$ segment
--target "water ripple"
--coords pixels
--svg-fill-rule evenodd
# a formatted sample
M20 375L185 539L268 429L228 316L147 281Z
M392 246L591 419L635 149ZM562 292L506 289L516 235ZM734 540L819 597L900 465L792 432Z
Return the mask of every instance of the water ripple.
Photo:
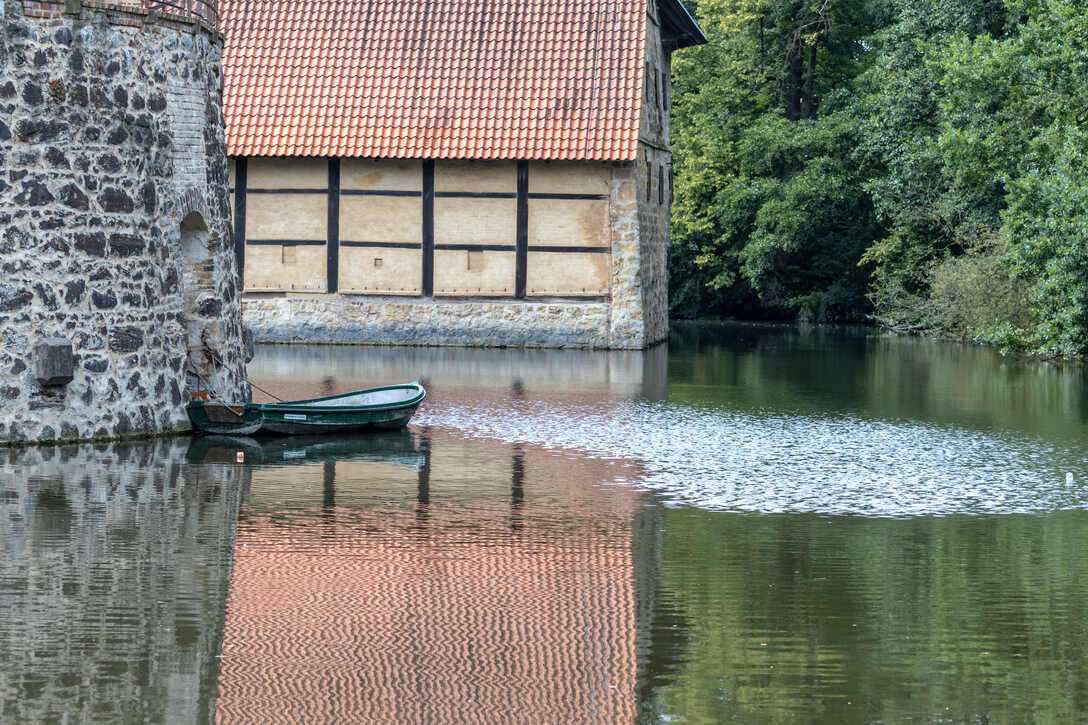
M892 517L932 515L1033 512L1088 508L1088 485L1066 483L1066 472L1075 472L1075 481L1083 480L1085 453L1032 436L1003 431L978 431L906 420L867 420L850 416L815 417L777 413L763 414L635 400L586 402L557 400L498 401L494 398L437 403L420 412L418 424L458 430L469 435L575 450L608 459L639 459L646 474L632 483L658 491L667 503L691 505L716 510L765 513L796 512Z

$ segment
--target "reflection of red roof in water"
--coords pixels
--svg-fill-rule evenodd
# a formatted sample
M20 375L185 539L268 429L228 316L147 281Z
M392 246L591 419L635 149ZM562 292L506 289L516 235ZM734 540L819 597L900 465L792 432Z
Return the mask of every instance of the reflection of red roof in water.
M528 520L524 529L512 535L502 506L432 512L433 519L419 528L412 512L366 521L358 510L352 520L281 527L264 516L249 516L239 527L217 705L218 721L277 722L617 723L635 720L635 624L630 517L639 497L634 492L615 492L614 508L593 518L536 529Z

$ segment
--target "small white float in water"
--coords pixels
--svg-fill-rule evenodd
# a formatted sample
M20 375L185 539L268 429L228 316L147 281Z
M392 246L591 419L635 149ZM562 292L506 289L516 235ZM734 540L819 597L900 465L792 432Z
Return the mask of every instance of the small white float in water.
M1065 480L1066 484L1073 484L1074 482L1074 476L1072 472L1067 472L1066 475Z

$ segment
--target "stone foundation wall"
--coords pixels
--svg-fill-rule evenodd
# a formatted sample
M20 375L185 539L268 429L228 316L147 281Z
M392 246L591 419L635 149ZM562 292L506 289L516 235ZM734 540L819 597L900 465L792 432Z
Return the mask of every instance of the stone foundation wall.
M0 443L116 437L189 428L183 406L191 387L211 387L230 398L247 398L240 303L232 250L221 96L221 38L214 29L104 2L6 0L0 6L0 279ZM40 343L47 339L71 343L74 365L69 383L44 385L39 381ZM201 374L186 378L187 367Z
M257 341L280 343L306 342L350 344L379 344L615 348L609 335L609 305L605 303L471 300L440 300L340 295L290 295L279 297L247 297L244 303L246 323Z

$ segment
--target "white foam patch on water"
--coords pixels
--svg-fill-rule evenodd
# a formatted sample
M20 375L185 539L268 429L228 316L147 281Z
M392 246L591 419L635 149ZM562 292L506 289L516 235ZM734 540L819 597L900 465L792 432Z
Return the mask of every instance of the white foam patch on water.
M1075 481L1086 480L1084 452L1058 446L1033 436L928 425L912 421L876 421L847 417L819 418L778 414L763 415L637 401L588 405L543 401L512 401L499 404L492 400L435 406L420 413L415 422L494 439L581 451L597 457L638 460L645 474L635 484L657 491L666 502L722 510L753 512L807 512L892 517L932 515L1033 512L1088 508L1088 485L1066 483L1066 472L1075 472Z

